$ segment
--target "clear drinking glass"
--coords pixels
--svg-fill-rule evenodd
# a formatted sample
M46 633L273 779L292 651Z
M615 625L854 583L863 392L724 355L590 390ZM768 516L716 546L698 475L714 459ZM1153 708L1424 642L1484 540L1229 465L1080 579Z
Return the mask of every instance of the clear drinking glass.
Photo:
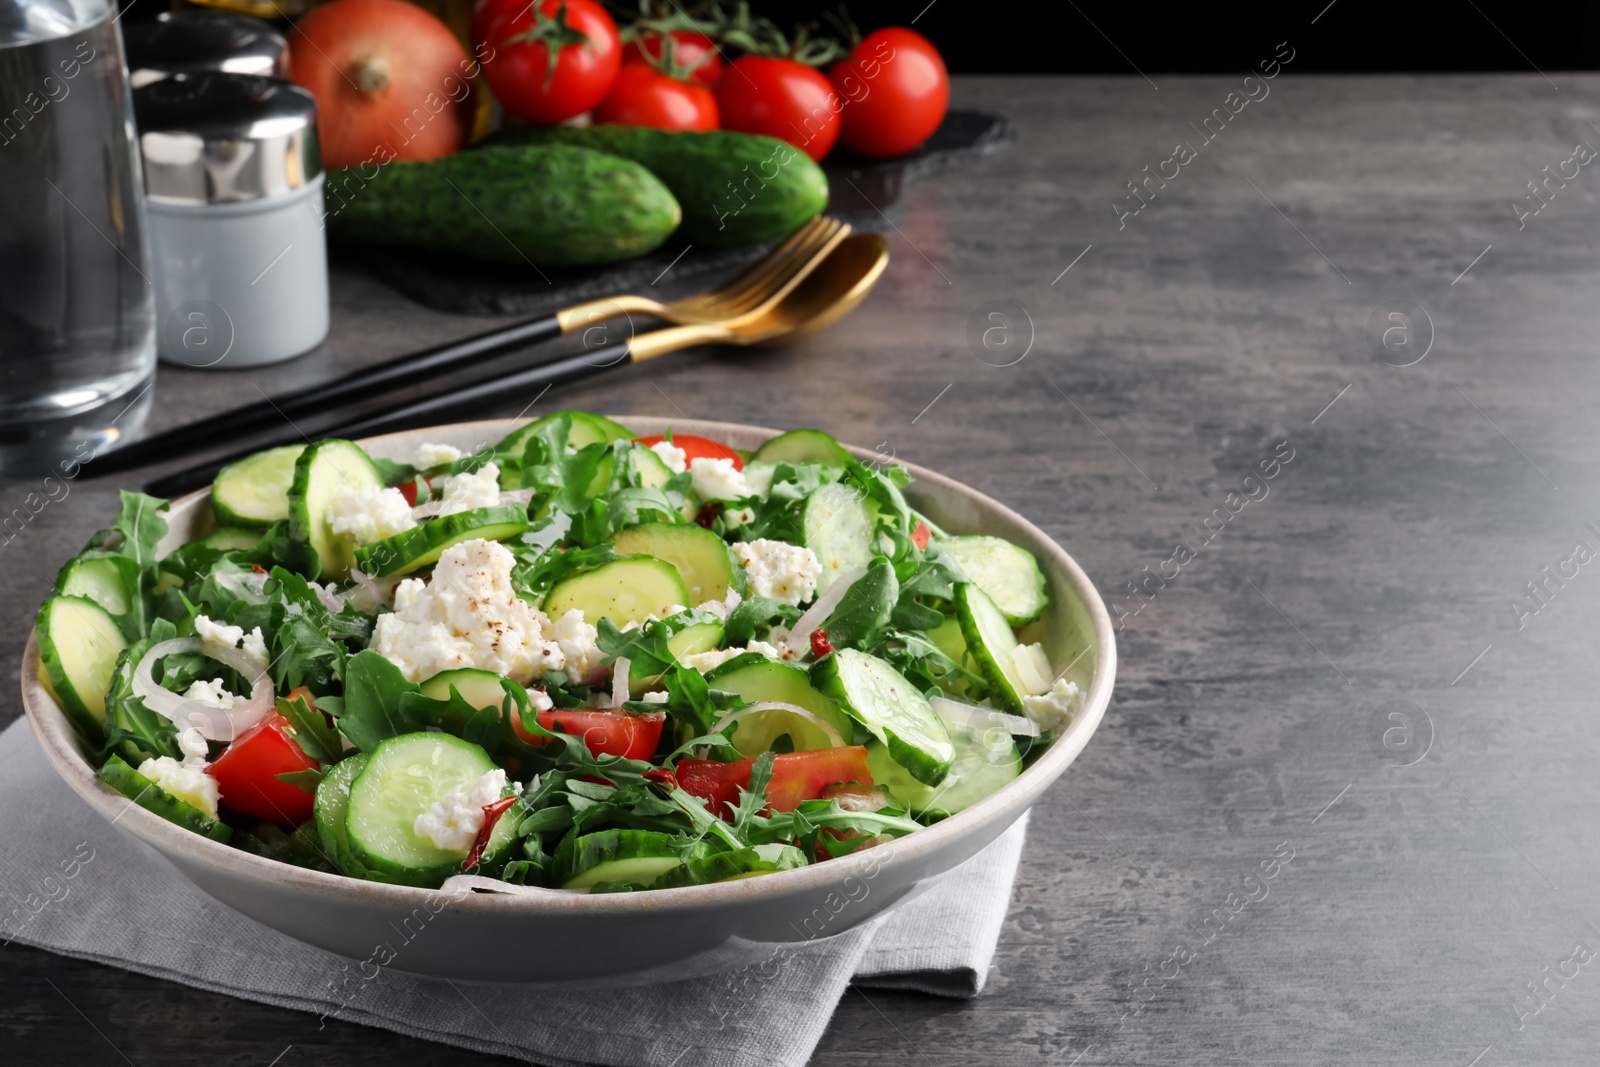
M0 468L13 466L20 457L65 450L85 459L83 444L97 450L130 433L148 402L148 385L155 368L154 292L149 275L142 186L121 37L110 0L0 0Z

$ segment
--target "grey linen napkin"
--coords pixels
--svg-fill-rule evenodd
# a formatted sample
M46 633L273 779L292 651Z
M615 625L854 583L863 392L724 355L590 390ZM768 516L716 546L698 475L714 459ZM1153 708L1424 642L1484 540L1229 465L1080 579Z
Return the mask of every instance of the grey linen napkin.
M448 1044L554 1065L761 1067L806 1064L848 984L914 989L951 997L974 997L982 988L1008 906L1025 830L1025 819L966 864L896 911L843 935L793 947L740 971L687 981L620 989L604 997L421 977L389 969L362 981L355 962L293 940L209 900L149 848L128 839L82 803L49 767L24 719L0 733L0 945L13 941L239 997L312 1013L308 1028L335 1017Z

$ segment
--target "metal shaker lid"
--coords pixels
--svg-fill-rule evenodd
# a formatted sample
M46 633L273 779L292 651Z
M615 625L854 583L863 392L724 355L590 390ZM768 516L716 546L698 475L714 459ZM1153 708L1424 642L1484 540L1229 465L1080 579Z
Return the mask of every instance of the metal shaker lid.
M309 92L283 80L245 75L203 72L179 73L139 88L133 94L147 198L154 203L199 205L251 201L290 193L316 179L322 172L316 129L315 100Z
M289 77L289 52L286 38L269 24L258 18L218 11L163 12L155 20L122 26L131 87L138 88L176 72L207 70L285 78Z

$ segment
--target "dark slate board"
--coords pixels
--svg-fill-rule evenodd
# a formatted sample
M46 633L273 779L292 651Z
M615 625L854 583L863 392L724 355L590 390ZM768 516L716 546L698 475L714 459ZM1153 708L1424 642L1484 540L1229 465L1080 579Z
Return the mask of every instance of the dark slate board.
M670 240L654 253L626 262L591 268L536 269L400 249L338 244L331 251L336 264L359 266L411 299L445 312L484 315L532 315L612 294L647 289L667 275L674 288L685 281L731 274L760 258L771 245L729 249L687 248L682 240ZM961 167L1007 147L1015 140L1015 130L1003 116L979 111L951 111L931 138L915 152L894 160L872 161L841 150L832 154L824 164L832 188L828 213L851 223L859 230L888 230L885 214L897 204L907 184Z

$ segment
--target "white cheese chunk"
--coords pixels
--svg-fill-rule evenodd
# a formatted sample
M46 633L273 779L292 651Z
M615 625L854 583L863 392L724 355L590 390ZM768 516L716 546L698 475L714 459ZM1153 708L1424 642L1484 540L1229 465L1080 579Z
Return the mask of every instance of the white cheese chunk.
M464 472L445 479L443 483L443 495L438 514L447 515L496 505L500 500L499 469L497 463L489 462L475 472Z
M651 451L655 453L674 474L684 473L688 469L686 452L668 441L663 440L650 446Z
M210 652L217 649L231 650L242 646L244 653L263 667L267 665L268 658L263 633L258 625L248 635L241 627L217 623L205 615L197 615L194 621L195 633L203 642L203 651Z
M220 679L195 680L183 694L184 699L198 703L214 709L225 710L234 707L236 700L235 695L228 691Z
M1023 702L1027 717L1038 724L1041 730L1052 731L1062 729L1068 725L1081 707L1083 696L1075 683L1060 678L1042 695L1024 695Z
M813 599L822 567L815 553L809 548L769 539L759 539L749 542L736 542L731 546L743 565L747 575L747 591L750 595L772 597L796 606Z
M453 463L462 458L464 454L461 450L450 445L433 443L424 443L418 447L411 465L419 470L425 470Z
M399 489L364 485L340 485L332 495L326 508L326 518L334 534L349 538L354 543L360 545L373 543L417 526L411 507Z
M506 775L504 769L496 768L485 773L464 790L459 787L453 789L414 819L413 832L431 841L437 848L448 851L465 851L471 847L484 821L483 807L500 799L506 788Z
M697 457L691 461L688 468L693 478L693 490L696 496L703 500L736 500L756 494L741 471L735 468L733 460L726 458L713 458Z

